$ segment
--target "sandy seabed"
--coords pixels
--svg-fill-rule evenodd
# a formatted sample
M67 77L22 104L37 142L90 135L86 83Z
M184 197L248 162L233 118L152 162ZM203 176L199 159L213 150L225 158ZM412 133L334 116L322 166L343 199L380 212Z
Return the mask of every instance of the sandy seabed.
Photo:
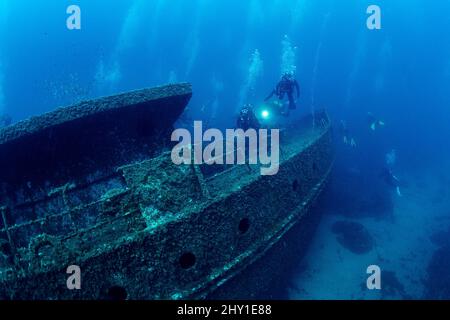
M403 197L398 197L393 191L394 209L392 219L378 220L374 218L349 219L331 212L324 214L308 253L289 287L289 298L294 299L421 299L424 295L427 266L437 246L429 239L435 232L447 230L450 225L450 196L446 186L442 186L442 179L434 172L404 176L409 185L403 189ZM373 250L363 254L356 254L341 245L337 240L336 234L332 232L332 225L338 221L353 221L361 224L368 230L374 241ZM371 265L378 265L382 270L381 290L368 290L366 284L368 276L366 268Z

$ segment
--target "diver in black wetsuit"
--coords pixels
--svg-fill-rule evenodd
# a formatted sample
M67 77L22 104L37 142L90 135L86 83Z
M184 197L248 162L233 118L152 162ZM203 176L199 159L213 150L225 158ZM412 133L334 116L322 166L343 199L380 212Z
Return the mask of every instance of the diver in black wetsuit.
M11 125L12 121L12 117L7 114L1 114L0 117L0 128L6 127L10 125Z
M289 113L289 110L293 110L296 109L296 104L294 98L294 89L298 99L300 95L300 88L298 82L294 78L292 72L284 74L274 90L271 93L265 100L266 102L270 99L275 95L281 100L283 100L286 94L289 101L289 107L287 113Z
M260 124L253 111L252 105L248 104L244 105L239 114L236 125L238 129L242 129L245 131L251 128L257 130L260 128Z

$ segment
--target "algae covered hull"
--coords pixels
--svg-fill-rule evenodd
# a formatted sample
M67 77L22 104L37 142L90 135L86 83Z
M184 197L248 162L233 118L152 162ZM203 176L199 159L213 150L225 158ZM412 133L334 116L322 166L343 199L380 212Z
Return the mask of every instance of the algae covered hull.
M267 282L256 272L249 275L249 270L263 262L269 269L275 259L272 251L286 239L286 235L305 220L315 200L326 183L333 161L329 120L325 113L306 118L294 128L283 131L280 142L281 147L280 170L276 176L261 176L258 165L221 168L220 173L208 174L208 168L196 165L174 165L170 156L170 136L173 124L184 110L192 94L190 84L178 84L137 91L85 102L24 121L0 131L0 299L92 299L115 298L142 299L170 299L224 297L252 297L258 291L264 290ZM67 267L76 264L81 270L81 290L67 289Z

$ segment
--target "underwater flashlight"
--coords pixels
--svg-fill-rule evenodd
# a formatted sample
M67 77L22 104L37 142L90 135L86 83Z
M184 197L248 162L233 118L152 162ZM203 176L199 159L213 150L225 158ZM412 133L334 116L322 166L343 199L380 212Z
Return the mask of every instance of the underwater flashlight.
M269 116L269 111L265 110L263 110L261 114L264 119L267 119Z

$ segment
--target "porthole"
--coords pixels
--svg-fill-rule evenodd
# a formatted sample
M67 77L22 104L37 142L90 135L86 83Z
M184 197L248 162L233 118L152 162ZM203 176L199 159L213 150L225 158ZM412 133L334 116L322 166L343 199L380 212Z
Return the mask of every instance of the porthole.
M241 234L244 234L249 230L250 226L250 220L247 218L243 218L239 223L238 229Z
M299 189L299 183L297 179L295 179L292 184L292 188L294 192L297 192Z
M180 266L184 269L188 269L194 266L196 262L196 258L194 254L190 252L186 252L188 253L185 253L180 257L179 262Z

